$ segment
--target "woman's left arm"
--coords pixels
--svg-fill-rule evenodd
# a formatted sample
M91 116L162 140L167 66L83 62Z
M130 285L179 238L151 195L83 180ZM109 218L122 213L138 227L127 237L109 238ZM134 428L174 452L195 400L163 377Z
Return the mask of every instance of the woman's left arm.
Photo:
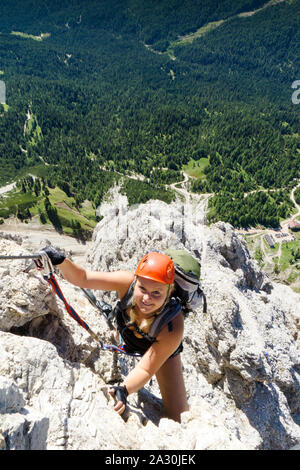
M182 341L184 326L184 319L182 314L180 312L172 321L172 331L169 331L168 325L165 326L158 336L156 341L146 352L137 365L127 376L122 385L125 385L129 395L130 394L136 392L142 388L160 368L178 347ZM122 407L119 401L115 408L120 414L124 411L125 406Z

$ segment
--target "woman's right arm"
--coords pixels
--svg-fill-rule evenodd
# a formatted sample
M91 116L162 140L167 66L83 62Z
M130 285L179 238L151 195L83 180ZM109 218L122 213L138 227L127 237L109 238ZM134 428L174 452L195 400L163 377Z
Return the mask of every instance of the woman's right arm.
M134 278L134 273L127 271L101 272L95 271L89 271L71 261L65 257L65 255L51 246L46 246L43 250L49 257L54 266L57 266L65 279L69 282L80 287L99 290L112 291L117 291L119 298L122 298L125 294Z
M120 299L127 292L128 288L134 277L133 273L126 271L103 272L93 271L89 271L78 265L66 258L63 262L57 266L65 279L69 282L80 287L98 290L113 291L118 291Z

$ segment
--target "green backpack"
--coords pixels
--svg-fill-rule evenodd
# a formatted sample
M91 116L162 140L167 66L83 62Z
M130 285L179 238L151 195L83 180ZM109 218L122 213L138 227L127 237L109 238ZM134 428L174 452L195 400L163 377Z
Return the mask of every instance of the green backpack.
M203 312L207 312L207 307L206 298L201 286L200 280L201 266L197 259L193 257L190 253L185 250L175 249L169 249L164 252L173 260L175 268L175 284L179 299L185 312L195 310L200 307L203 302Z

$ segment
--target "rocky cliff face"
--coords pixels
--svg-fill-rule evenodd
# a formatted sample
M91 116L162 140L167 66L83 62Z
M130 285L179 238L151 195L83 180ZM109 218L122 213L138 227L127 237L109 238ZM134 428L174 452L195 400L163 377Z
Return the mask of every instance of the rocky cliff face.
M185 248L201 260L203 285L207 298L208 312L204 315L201 309L185 320L184 350L182 354L184 373L191 411L183 414L181 425L163 417L163 410L155 378L137 394L130 396L127 415L122 418L113 411L113 400L107 396L106 384L115 382L133 366L136 359L101 351L87 333L72 320L37 272L26 274L21 272L23 261L13 261L0 267L0 448L25 449L288 449L300 443L300 362L299 345L300 297L288 287L271 282L251 257L244 241L235 234L230 225L221 222L209 227L205 224L204 206L176 203L169 206L156 200L130 209L126 198L113 191L110 200L100 207L103 218L95 229L92 247L87 254L86 266L99 270L134 269L141 256L152 249ZM93 330L100 334L105 342L111 342L111 333L96 309L85 299L77 288L59 279L65 297ZM1 254L25 253L22 241L0 238ZM112 302L116 300L115 294L95 292L96 296Z

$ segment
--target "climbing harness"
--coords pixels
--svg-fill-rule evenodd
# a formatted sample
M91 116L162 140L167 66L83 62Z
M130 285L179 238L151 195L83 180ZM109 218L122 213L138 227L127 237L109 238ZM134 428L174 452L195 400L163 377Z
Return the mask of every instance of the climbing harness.
M77 313L71 305L67 302L57 281L54 274L54 269L51 261L48 255L43 251L30 255L0 256L0 260L19 259L30 259L34 260L22 271L27 273L35 267L40 271L43 277L49 284L52 288L54 292L60 299L63 302L68 313L79 325L87 331L90 335L100 346L102 350L121 353L129 356L140 357L142 354L134 353L130 353L126 351L126 345L121 345L117 346L112 344L104 344L100 338ZM81 288L82 291L88 299L103 315L110 329L114 329L113 328L109 314L112 310L111 306L105 302L97 300L93 293L90 290Z

